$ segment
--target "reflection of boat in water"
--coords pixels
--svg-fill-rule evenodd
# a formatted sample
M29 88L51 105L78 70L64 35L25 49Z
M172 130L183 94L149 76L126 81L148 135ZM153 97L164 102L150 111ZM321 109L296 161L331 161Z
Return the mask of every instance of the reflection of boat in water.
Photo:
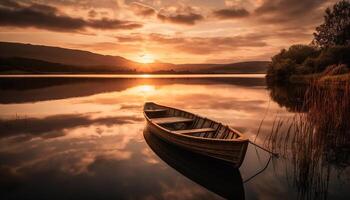
M215 193L227 199L244 199L244 189L241 176L239 170L233 167L228 163L223 161L187 151L164 141L157 137L146 129L144 132L144 136L147 143L154 152L165 162L170 166L188 178Z
M222 160L232 163L235 167L239 167L242 163L246 152L249 140L242 134L236 130L209 119L181 110L174 108L158 105L154 103L146 103L144 106L144 114L147 121L148 127L152 132L162 139L166 141L191 151L194 152Z

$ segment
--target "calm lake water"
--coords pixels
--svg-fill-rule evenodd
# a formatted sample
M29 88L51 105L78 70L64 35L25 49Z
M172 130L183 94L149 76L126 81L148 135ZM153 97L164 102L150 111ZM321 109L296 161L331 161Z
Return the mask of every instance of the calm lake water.
M225 198L248 199L311 199L315 198L342 199L350 199L350 184L349 155L345 154L342 158L330 161L327 156L321 157L322 164L308 162L308 154L295 153L295 149L287 149L283 156L271 158L265 151L250 145L243 164L238 170L217 161L193 155L160 141L145 129L145 122L142 112L143 102L150 101L187 110L229 125L241 131L258 144L265 146L271 142L270 134L276 125L276 119L288 121L302 110L296 108L300 100L298 96L287 88L267 89L263 75L199 77L171 76L162 77L142 76L117 77L101 76L19 77L0 77L0 199L182 199L221 199Z

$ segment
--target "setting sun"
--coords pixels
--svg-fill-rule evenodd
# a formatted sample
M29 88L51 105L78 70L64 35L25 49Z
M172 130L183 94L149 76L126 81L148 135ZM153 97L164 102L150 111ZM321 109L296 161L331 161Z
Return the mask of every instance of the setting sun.
M139 62L146 64L155 62L154 61L154 56L150 54L143 54L139 56Z

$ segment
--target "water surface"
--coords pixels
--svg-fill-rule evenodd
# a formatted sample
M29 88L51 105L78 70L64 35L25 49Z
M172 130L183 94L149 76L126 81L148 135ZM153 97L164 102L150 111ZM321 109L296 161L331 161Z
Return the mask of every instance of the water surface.
M142 106L144 102L151 101L180 108L227 124L239 130L260 145L265 144L277 117L287 119L302 111L291 106L298 103L298 98L289 98L290 91L280 87L272 91L267 89L263 76L254 75L250 76L200 76L188 77L184 76L172 77L133 76L123 77L97 76L86 76L4 77L0 78L0 172L0 194L3 199L112 199L218 199L235 197L239 199L311 199L320 194L331 199L348 199L350 195L348 188L350 187L348 161L339 166L339 162L328 163L326 181L322 174L315 178L327 187L316 188L311 184L300 184L293 156L286 156L270 159L269 153L250 145L246 157L239 171L214 160L192 155L170 146L164 144L145 130L145 121L142 114ZM257 173L265 167L264 171L252 178ZM259 128L259 136L255 138Z

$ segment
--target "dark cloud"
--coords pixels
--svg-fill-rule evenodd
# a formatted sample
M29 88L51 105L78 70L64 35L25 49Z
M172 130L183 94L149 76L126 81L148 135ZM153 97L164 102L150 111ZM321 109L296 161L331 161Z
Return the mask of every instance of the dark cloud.
M95 18L98 14L95 10L91 10L88 12L88 16L92 18Z
M151 7L137 2L134 2L130 4L130 6L133 12L137 15L144 16L144 17L147 16L152 16L156 13L155 9Z
M189 25L193 25L197 22L203 20L204 18L201 14L197 13L193 8L189 7L187 7L181 8L183 7L173 10L164 8L159 11L157 15L158 19L162 20L163 21L178 24Z
M32 27L49 30L56 31L68 32L72 32L84 30L87 28L102 29L133 29L142 27L142 25L138 23L105 18L93 20L87 20L80 18L76 18L65 15L58 10L57 8L45 5L39 4L29 4L25 5L13 4L9 4L7 0L3 2L0 2L0 26L10 26L23 28Z
M274 33L274 35L269 38L283 40L286 42L281 44L276 48L284 48L294 43L309 43L312 39L312 33L318 24L322 23L323 15L325 9L333 4L337 0L308 0L300 1L297 3L293 0L263 0L262 4L251 13L250 22L256 26L258 31L259 30L269 29L263 33L268 34Z
M126 117L110 117L92 118L86 114L68 114L66 115L56 115L50 116L43 118L30 118L8 119L0 119L0 138L15 137L19 137L20 139L27 140L37 137L46 138L59 137L64 135L64 130L78 127L82 126L99 125L103 125L110 126L130 123L143 120L143 118L133 117L134 116Z
M68 7L80 10L85 10L98 9L102 8L103 9L117 9L121 7L122 6L120 2L121 1L113 0L22 0L20 1L31 2L38 2L44 4L48 4L57 6L61 6Z
M103 19L95 20L91 20L87 22L86 21L86 26L93 28L100 29L133 29L142 27L142 25L137 23L126 21L107 19L109 18L101 18Z
M224 8L226 9L222 9L213 11L213 13L217 18L222 19L232 19L245 17L249 16L249 12L245 9L241 8Z
M269 23L280 24L285 24L290 25L294 23L298 26L303 26L309 24L314 24L322 19L322 14L326 3L330 3L330 1L322 0L307 0L301 1L297 3L293 0L265 0L260 7L255 10L255 14L258 19L265 22Z
M257 13L267 13L276 12L292 14L297 15L303 14L310 11L318 8L327 1L325 0L304 0L297 3L293 0L265 0L263 4L258 8L256 10Z

